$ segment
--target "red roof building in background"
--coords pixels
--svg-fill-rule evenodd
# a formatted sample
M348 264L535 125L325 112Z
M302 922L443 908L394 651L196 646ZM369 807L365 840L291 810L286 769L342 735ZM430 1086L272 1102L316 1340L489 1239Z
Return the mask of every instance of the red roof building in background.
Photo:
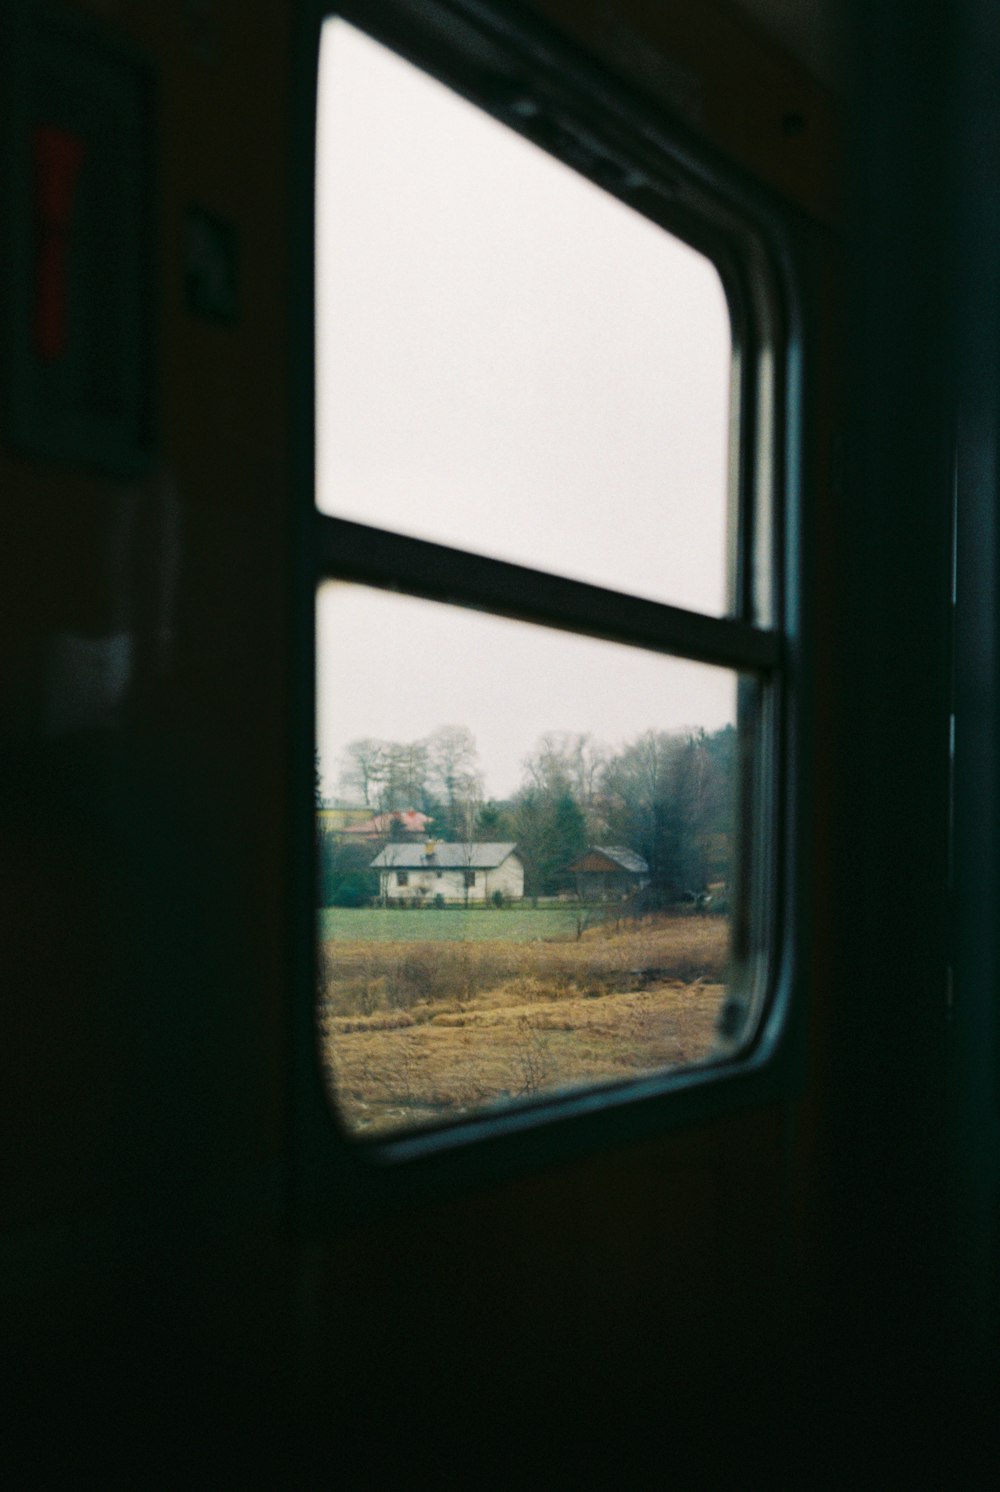
M377 815L365 822L344 828L341 832L347 835L371 840L394 839L401 840L420 839L426 837L428 827L433 821L431 817L414 809L404 810L395 810Z

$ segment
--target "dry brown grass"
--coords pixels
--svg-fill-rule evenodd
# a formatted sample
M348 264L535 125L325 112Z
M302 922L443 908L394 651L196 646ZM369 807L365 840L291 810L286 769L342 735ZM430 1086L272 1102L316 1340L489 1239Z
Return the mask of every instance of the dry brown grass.
M724 918L664 917L589 929L581 938L529 942L499 939L471 942L337 940L323 945L321 1002L327 1014L368 1015L378 1012L410 1010L430 1002L477 1000L501 986L508 987L502 1001L546 999L642 987L660 978L689 983L698 978L723 980L728 954L728 924Z
M712 1050L716 1017L725 997L726 925L721 919L662 918L616 929L594 929L577 941L451 943L335 943L326 947L318 1016L323 1054L340 1109L351 1128L368 1133L435 1122L486 1106L567 1087L605 1082L704 1060Z

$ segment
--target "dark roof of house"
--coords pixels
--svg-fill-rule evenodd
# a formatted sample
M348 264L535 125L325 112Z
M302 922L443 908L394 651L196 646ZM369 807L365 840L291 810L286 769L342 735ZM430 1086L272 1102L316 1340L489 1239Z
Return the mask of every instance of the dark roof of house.
M615 846L591 845L586 852L568 867L571 871L588 854L599 854L611 861L627 872L638 875L647 875L650 867L643 857L627 847Z
M393 868L402 869L488 869L498 867L517 848L514 842L438 843L432 856L427 856L425 844L394 843L385 847L371 863L371 869Z

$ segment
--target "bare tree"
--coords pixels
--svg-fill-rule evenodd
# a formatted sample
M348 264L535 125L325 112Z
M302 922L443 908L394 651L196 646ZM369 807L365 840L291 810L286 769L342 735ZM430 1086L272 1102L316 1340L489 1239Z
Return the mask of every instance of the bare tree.
M543 734L538 740L533 751L524 761L526 784L536 788L550 803L569 793L584 814L590 833L596 832L599 818L598 806L602 776L608 761L607 750L588 733L560 732L554 731Z
M387 771L387 743L376 738L361 738L348 744L345 750L340 775L341 788L359 795L365 804L374 811L383 806L381 799Z
M475 740L469 728L451 725L438 728L427 740L429 781L441 798L445 808L447 833L453 838L461 837L462 805L474 801L478 804L482 802L483 782Z
M412 742L388 743L387 758L390 807L402 809L425 809L428 798L429 753L427 740L417 740Z
M469 904L470 880L475 874L475 864L477 843L476 838L478 821L483 802L481 788L476 784L472 784L468 790L468 794L456 808L457 827L460 833L461 858L463 869L463 881L464 903L467 910Z

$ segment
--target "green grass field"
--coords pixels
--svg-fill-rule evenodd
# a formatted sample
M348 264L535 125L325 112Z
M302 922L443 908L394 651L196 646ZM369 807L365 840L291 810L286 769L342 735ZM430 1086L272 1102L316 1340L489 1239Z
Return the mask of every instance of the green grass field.
M320 909L318 916L320 941L423 942L454 942L495 940L525 942L576 937L577 911L574 907L517 908L470 910L459 908L434 909L332 908Z

